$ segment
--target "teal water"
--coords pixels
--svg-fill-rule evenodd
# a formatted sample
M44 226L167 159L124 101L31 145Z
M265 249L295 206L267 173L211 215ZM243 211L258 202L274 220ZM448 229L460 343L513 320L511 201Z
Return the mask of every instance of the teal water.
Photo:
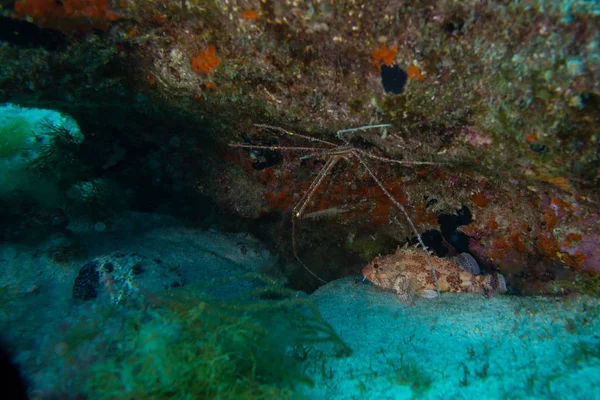
M399 302L395 295L381 290L358 276L329 282L310 296L284 288L276 273L277 259L250 235L184 228L177 220L146 214L130 214L117 226L98 232L93 225L74 227L80 241L89 251L88 259L57 264L47 250L57 245L56 239L33 246L3 243L0 247L4 268L1 309L4 337L30 388L30 398L178 398L438 399L447 398L535 399L597 399L599 394L600 346L598 331L600 300L583 296L558 298L499 295L489 298L475 294L444 294L435 299L417 298L412 306ZM94 286L95 298L75 294L86 265L98 271Z

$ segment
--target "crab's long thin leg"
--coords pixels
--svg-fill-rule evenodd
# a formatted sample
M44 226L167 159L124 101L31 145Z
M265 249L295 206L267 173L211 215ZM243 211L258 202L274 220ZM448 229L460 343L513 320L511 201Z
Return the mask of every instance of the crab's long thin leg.
M297 218L301 218L305 209L316 191L324 179L343 156L338 155L334 155L328 159L326 163L312 182L309 188L294 208L292 216L292 236L293 252L296 259L304 268L307 271L314 277L323 283L328 283L312 271L300 258L297 251L297 247L295 231L295 222Z
M443 165L448 163L439 162L417 161L400 160L396 160L371 154L361 149L354 148L354 150L367 157L381 161L386 162L399 164L404 165Z
M305 209L315 192L322 182L325 177L337 163L341 158L337 156L332 156L334 157L329 158L326 163L312 182L309 188L294 208L294 217L301 218L303 213Z
M340 157L339 156L343 157L347 156L352 149L352 147L348 146L336 146L338 147L332 149L328 149L322 152L317 153L313 153L306 155L302 156L301 159L305 159L317 157L334 156Z
M437 293L439 297L440 292L439 283L436 271L430 256L428 250L421 237L421 236L409 215L404 206L398 202L384 186L374 173L368 166L365 161L361 156L361 153L357 152L351 153L358 159L361 164L383 192L392 202L404 215L411 228L416 235L419 243L422 247L428 254L428 263L433 275L436 286Z
M336 135L339 139L344 141L346 145L349 145L349 142L342 135L346 133L349 133L362 130L381 128L391 127L393 125L389 124L379 124L377 125L368 125L359 127L340 130L336 132Z
M339 145L334 143L324 140L300 134L284 129L280 127L263 124L254 124L255 127L267 130L275 131L289 136L293 136L304 139L309 141L322 143L333 147L337 147Z
M295 234L295 225L296 217L293 213L292 216L292 238L293 252L294 256L298 262L302 265L305 270L322 283L327 284L328 282L321 278L312 271L300 258L297 252L297 246Z
M280 146L274 145L270 146L266 145L252 145L241 143L229 143L227 146L237 148L256 149L260 149L276 151L281 150L287 150L308 151L321 150L326 151L331 149L329 148L304 147L288 146Z

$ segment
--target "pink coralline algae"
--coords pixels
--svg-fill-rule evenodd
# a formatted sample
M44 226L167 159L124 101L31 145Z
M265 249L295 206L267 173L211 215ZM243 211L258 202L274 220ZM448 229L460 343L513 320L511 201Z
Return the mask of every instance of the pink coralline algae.
M465 142L473 146L478 147L490 145L492 144L492 138L483 134L475 128L470 126L467 126L462 128L460 136Z
M585 257L585 260L580 268L584 270L596 273L600 273L600 252L598 245L600 242L600 235L586 234L588 235L581 235L581 240L566 240L560 244L560 251L564 252L572 256L576 256Z

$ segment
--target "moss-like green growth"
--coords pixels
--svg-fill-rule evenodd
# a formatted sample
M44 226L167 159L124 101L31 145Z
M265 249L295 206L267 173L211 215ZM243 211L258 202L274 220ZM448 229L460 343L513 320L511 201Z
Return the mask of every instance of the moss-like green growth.
M389 253L395 250L398 245L391 237L375 233L360 233L350 241L348 240L344 243L347 249L356 253L364 260L368 262L374 259L377 255Z
M428 391L432 384L433 380L426 371L426 369L422 367L412 358L401 355L396 373L397 383L403 385L409 385L413 393L413 397L421 397L424 393Z
M271 279L256 275L228 279L217 284L232 284L247 279L258 279L268 284L246 295L227 302L212 299L197 288L187 287L160 295L146 295L147 302L142 309L130 312L118 312L99 325L107 328L80 346L77 339L75 353L89 351L91 343L98 353L93 366L82 377L85 381L83 392L96 399L138 398L201 399L277 399L298 398L294 394L295 385L313 383L301 373L300 360L293 357L292 349L298 346L326 342L334 344L337 350L348 349L322 319L310 301L294 292L278 286ZM95 330L77 329L78 333Z
M29 168L39 176L59 181L58 183L64 186L66 181L72 183L82 167L77 155L80 142L75 135L73 135L69 129L63 126L55 124L51 121L46 119L39 122L42 128L52 139L40 147L37 157L30 161Z
M600 297L600 275L592 272L578 271L569 279L563 279L555 281L549 285L549 290L554 293L560 294L579 293L596 297Z
M591 363L596 364L600 361L600 342L594 341L579 340L572 345L570 354L566 357L575 365L580 365L583 363L587 364Z
M23 117L10 119L6 124L0 125L0 158L4 158L12 156L27 145L27 140L32 134L29 122Z

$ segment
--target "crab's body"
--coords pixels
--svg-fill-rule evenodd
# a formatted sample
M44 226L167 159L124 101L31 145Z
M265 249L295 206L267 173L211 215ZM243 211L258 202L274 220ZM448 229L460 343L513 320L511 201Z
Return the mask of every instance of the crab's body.
M414 296L433 297L437 296L438 284L440 292L460 292L485 293L502 292L506 291L506 285L503 275L496 273L485 275L480 275L478 265L470 255L464 253L452 259L435 257L420 249L412 249L404 247L391 255L377 257L363 269L363 276L381 288L394 291L401 302L411 303ZM435 277L428 261L434 266L437 277L437 286Z

